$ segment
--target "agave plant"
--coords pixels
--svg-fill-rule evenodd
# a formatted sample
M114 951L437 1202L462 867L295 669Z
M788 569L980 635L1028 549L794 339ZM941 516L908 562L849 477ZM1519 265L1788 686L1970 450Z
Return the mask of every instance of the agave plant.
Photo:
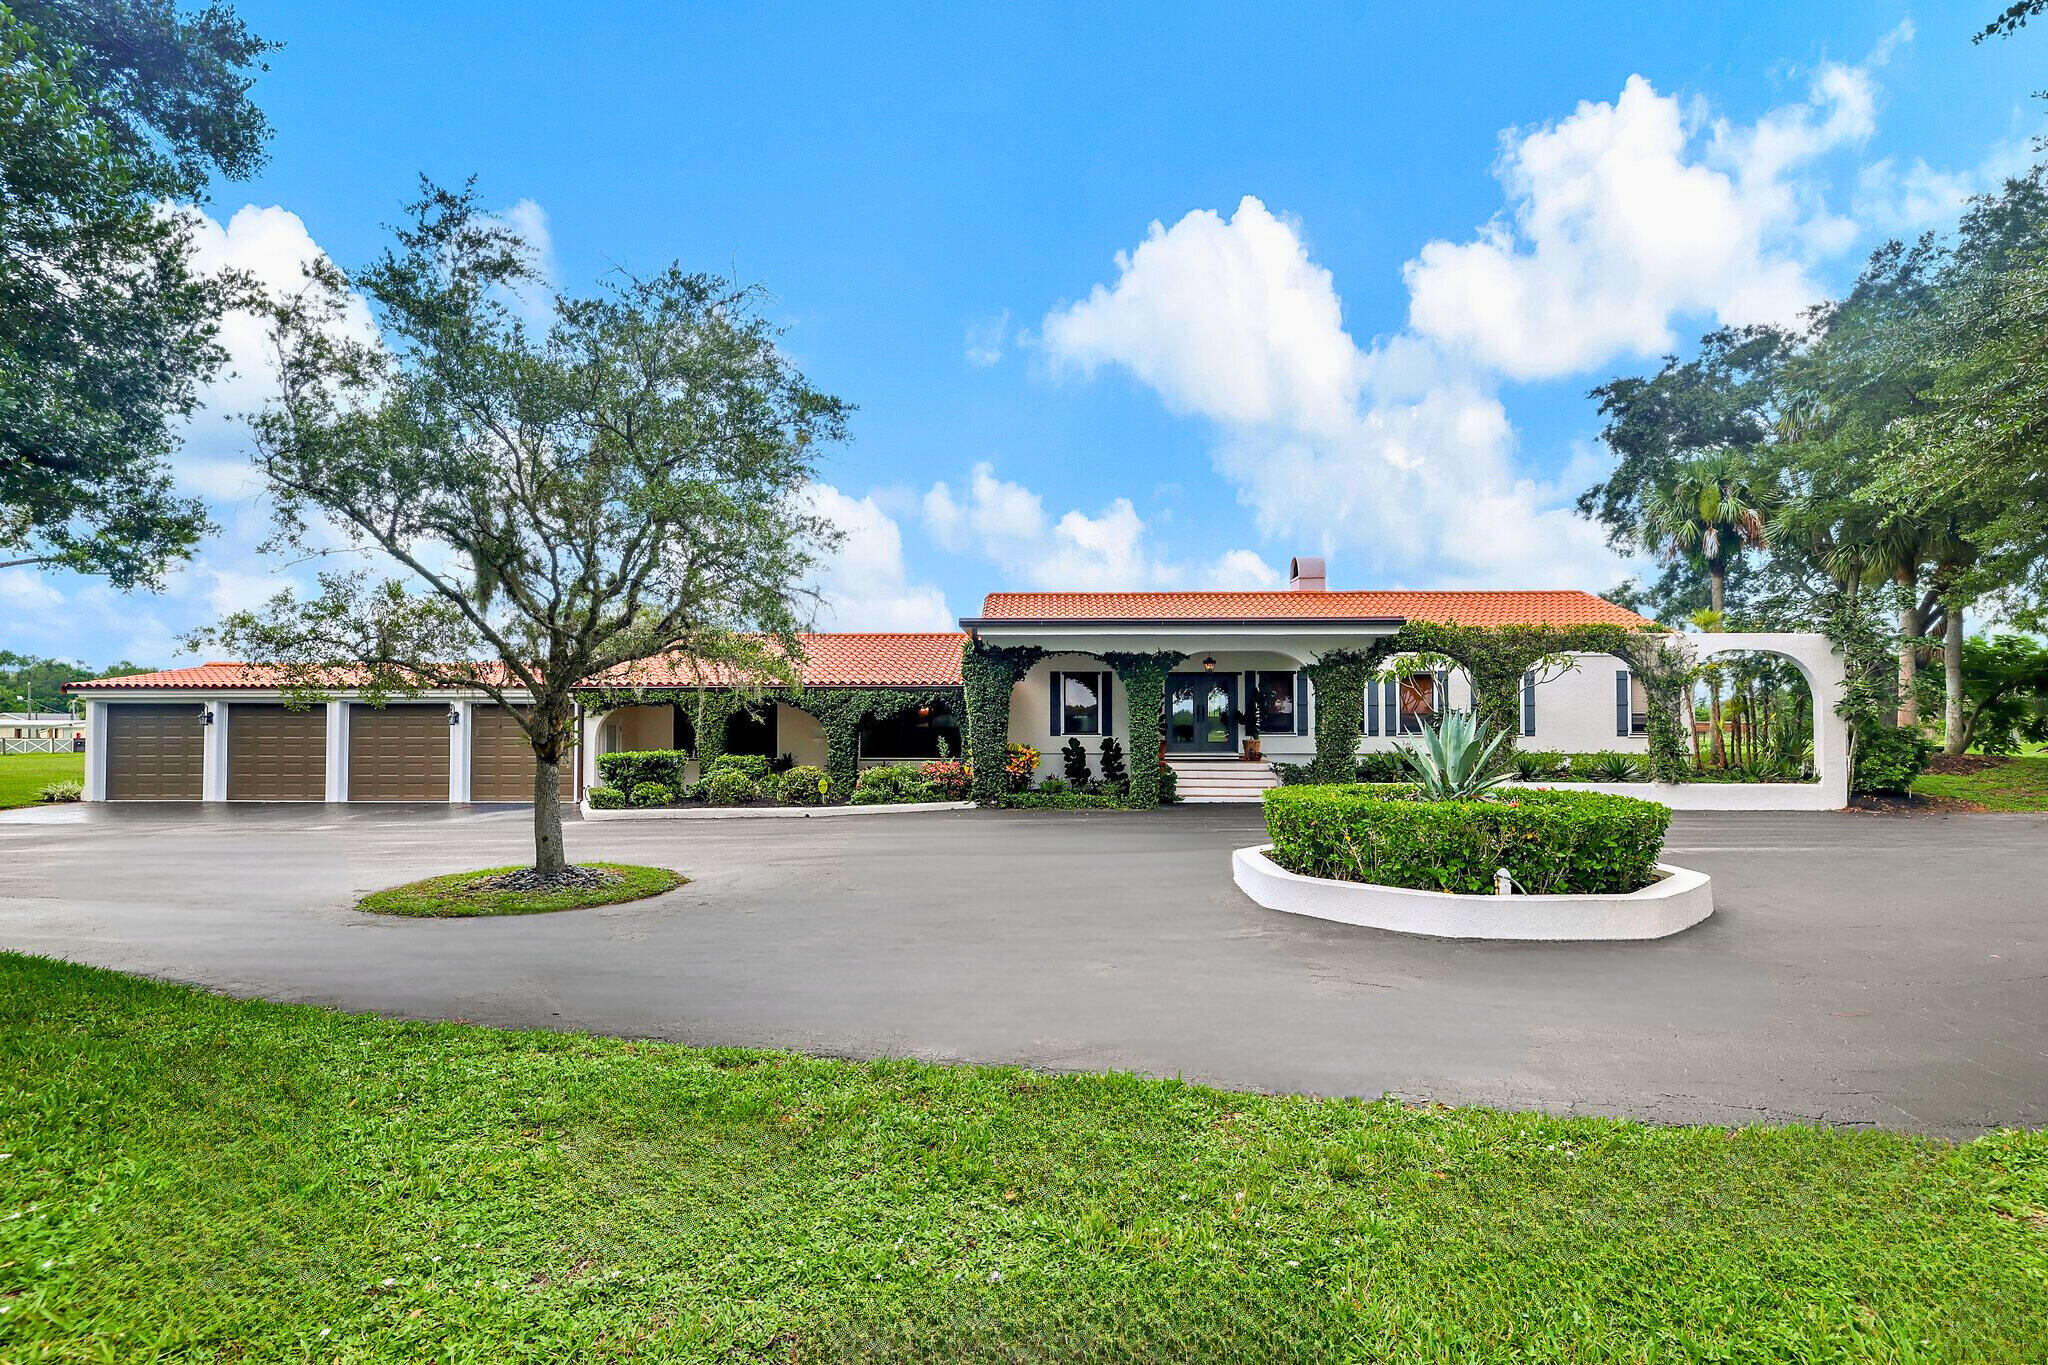
M1643 770L1639 764L1624 754L1610 752L1599 755L1589 767L1594 780L1605 782L1632 782L1642 780Z
M1509 780L1509 771L1490 771L1493 756L1506 734L1488 736L1486 726L1470 713L1449 711L1438 723L1424 725L1422 745L1402 745L1396 749L1415 776L1420 800L1443 801L1473 799Z

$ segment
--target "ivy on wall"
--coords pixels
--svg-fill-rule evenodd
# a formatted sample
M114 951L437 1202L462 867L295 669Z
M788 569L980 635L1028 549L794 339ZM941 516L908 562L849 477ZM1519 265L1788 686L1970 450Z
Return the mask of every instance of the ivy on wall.
M995 805L1007 790L1004 757L1009 736L1011 695L1016 681L1047 652L1035 646L992 646L971 638L963 647L962 666L966 756L974 771L972 792L975 800L982 805Z
M1306 668L1316 693L1316 757L1312 766L1319 781L1347 780L1353 771L1366 685L1394 655L1419 654L1445 657L1464 668L1472 686L1476 716L1503 739L1498 755L1502 762L1511 756L1519 730L1521 681L1524 673L1576 653L1608 654L1626 663L1644 685L1648 700L1650 774L1658 781L1685 781L1690 773L1689 753L1683 732L1681 697L1690 677L1690 662L1668 634L1611 626L1475 626L1412 621L1363 650L1336 650Z
M606 706L691 704L699 770L704 772L724 753L726 727L733 716L779 702L819 720L827 745L826 769L835 793L850 792L858 780L860 727L866 721L886 719L923 705L950 705L957 699L954 688L920 690L852 688L776 689L747 695L729 689L658 688L597 692Z
M1161 744L1164 732L1166 679L1171 670L1189 656L1180 651L1130 652L1110 651L1094 654L1116 672L1125 687L1130 766L1127 804L1133 808L1150 808L1159 805ZM1149 727L1142 721L1144 717L1152 718Z

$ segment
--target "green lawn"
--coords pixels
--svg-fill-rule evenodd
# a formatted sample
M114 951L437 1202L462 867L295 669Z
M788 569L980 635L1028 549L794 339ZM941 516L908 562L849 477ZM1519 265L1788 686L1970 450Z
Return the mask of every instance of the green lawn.
M2048 1357L2048 1137L2009 1133L1961 1146L1864 1131L1674 1129L1461 1109L1249 1096L1117 1075L1052 1078L1012 1069L830 1062L780 1054L392 1022L223 999L90 969L0 954L0 1359L581 1361L922 1359L2029 1361Z
M2013 757L1999 766L1968 774L1923 773L1912 785L1916 793L1974 802L1994 811L2015 812L2048 812L2048 756L2034 757Z
M686 879L667 869L596 861L578 866L616 873L621 879L609 886L543 892L513 892L478 886L481 881L521 869L517 865L444 875L378 891L363 898L356 908L372 913L404 917L451 918L548 913L627 902L661 894L683 884Z
M36 804L38 791L47 783L58 780L83 781L85 756L81 753L63 754L16 754L0 755L0 810Z

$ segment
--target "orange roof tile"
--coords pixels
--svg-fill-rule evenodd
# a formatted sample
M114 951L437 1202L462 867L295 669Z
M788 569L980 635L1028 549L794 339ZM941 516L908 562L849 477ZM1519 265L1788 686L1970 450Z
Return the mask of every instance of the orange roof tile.
M812 686L885 686L932 687L961 685L961 652L966 636L957 632L927 633L819 633L800 636L807 657L802 676ZM193 667L69 684L65 691L110 690L252 690L278 687L282 675L278 669L232 662L214 661ZM659 660L645 660L613 672L598 683L604 686L693 686L695 674L673 670Z
M1496 591L1279 591L1253 592L997 592L986 596L981 621L1272 621L1411 620L1460 625L1617 625L1640 629L1655 623L1604 599L1578 590Z

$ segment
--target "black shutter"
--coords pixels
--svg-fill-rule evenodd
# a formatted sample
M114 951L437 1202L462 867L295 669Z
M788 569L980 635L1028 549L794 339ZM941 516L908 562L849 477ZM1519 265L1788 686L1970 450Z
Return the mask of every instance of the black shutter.
M1306 675L1297 670L1292 676L1295 726L1295 734L1300 735L1309 733L1307 725L1307 694Z
M1063 712L1062 703L1062 674L1058 671L1051 671L1050 676L1051 707L1050 711L1049 734L1055 737L1061 736L1062 731L1061 725Z
M1630 718L1630 676L1627 669L1616 670L1616 712L1617 736L1626 737L1631 733Z
M1400 682L1397 677L1389 677L1384 683L1385 701L1384 706L1385 733L1392 735L1405 734L1405 724L1401 711Z
M1536 714L1536 678L1533 669L1523 674L1521 698L1522 703L1521 734L1525 737L1535 736Z
M1376 679L1368 678L1365 696L1365 733L1369 736L1377 736L1380 732L1380 705L1379 701L1380 685Z
M1113 675L1108 671L1098 674L1100 710L1100 731L1105 736L1112 734L1112 722L1111 683Z

